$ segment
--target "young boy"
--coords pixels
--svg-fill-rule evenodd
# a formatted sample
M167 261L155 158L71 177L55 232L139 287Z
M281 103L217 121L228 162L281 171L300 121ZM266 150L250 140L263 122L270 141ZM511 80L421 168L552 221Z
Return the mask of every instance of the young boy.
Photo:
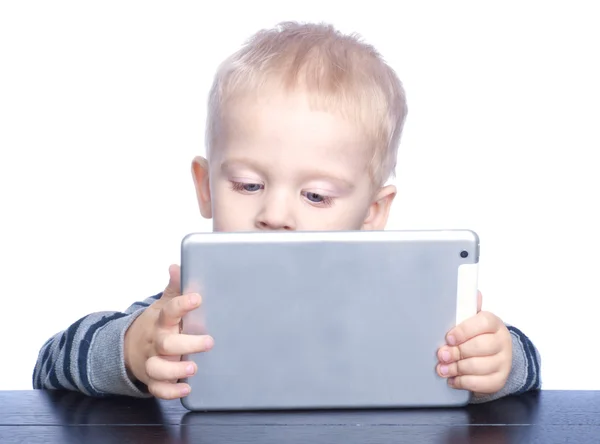
M407 111L403 87L393 70L386 65L376 51L352 36L345 36L326 25L285 23L272 30L261 31L220 66L210 94L206 134L207 158L195 158L191 165L201 216L212 219L214 231L285 230L384 230L396 188L385 183L393 173L399 141ZM164 292L132 305L124 312L91 313L47 341L41 349L33 375L33 388L77 390L91 396L122 395L171 399L185 396L191 388L178 380L196 372L195 363L180 361L182 354L208 352L214 345L210 336L189 336L180 334L180 317L201 304L201 294L179 294L179 267L170 266L170 280ZM478 314L450 331L438 353L437 373L454 388L473 391L473 402L483 402L540 388L540 355L528 338L515 327L507 326L495 315L482 311L480 294Z

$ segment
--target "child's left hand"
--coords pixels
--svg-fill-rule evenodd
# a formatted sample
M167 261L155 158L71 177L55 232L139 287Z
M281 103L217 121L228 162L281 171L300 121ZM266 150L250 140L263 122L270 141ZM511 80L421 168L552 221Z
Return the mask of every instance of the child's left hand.
M489 312L481 311L481 293L478 293L478 301L477 314L463 322L451 330L446 336L447 345L442 346L437 352L438 360L437 371L438 375L448 379L448 383L452 388L468 390L475 393L488 394L495 393L504 387L509 375L512 365L512 341L510 333L500 318Z

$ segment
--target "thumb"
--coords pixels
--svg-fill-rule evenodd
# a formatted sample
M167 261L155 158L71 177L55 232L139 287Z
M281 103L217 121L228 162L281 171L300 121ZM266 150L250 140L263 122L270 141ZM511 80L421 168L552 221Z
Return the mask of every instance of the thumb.
M482 307L482 294L479 290L478 292L477 297L477 313L479 313L481 311Z
M169 267L169 282L167 286L163 292L161 299L171 299L177 296L181 295L180 280L180 267L174 264Z

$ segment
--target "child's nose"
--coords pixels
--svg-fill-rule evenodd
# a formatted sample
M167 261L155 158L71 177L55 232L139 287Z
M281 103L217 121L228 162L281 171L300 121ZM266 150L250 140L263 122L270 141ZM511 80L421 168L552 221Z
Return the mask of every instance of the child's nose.
M257 228L263 230L295 230L296 226L289 197L285 196L270 196L265 199L263 207L257 218L256 223Z

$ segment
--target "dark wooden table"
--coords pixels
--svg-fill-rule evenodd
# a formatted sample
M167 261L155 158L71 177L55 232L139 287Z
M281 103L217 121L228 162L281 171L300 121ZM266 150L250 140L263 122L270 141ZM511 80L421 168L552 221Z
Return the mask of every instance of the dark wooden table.
M233 413L192 413L184 409L178 401L141 400L124 398L92 399L75 393L42 391L0 391L0 443L61 443L199 443L350 443L354 442L427 444L474 443L500 444L511 443L600 443L600 391L547 391L506 398L490 403L455 409L386 410L364 411L317 411Z

